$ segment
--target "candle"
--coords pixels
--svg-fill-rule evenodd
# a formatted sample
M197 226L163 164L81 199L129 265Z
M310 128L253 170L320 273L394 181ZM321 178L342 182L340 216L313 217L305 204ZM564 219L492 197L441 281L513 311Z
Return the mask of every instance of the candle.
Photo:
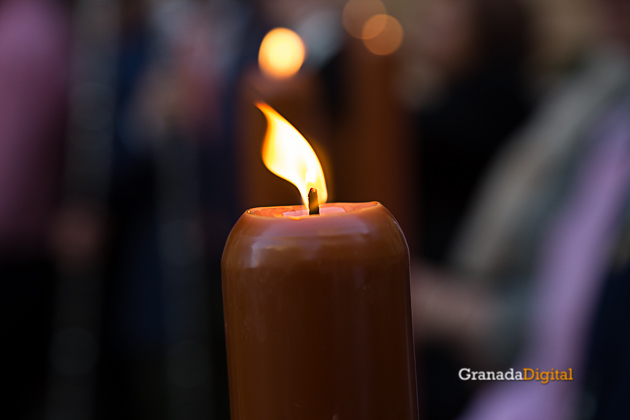
M409 235L415 232L415 195L408 192L418 189L411 174L416 172L413 159L417 152L409 134L409 122L392 87L396 84L400 66L395 56L377 56L367 50L359 39L348 39L344 53L343 95L347 98L336 134L336 151L332 154L333 166L336 170L336 193L346 200L353 201L376 200L382 203L395 214L398 221L403 228L409 245L413 251L418 239Z
M223 285L232 420L332 419L336 420L373 419L417 420L417 409L409 282L409 254L405 239L396 221L383 206L376 202L319 204L311 202L310 210L303 206L255 208L247 211L239 220L229 236L222 259ZM263 150L263 159L271 171L297 185L304 201L315 200L315 188L322 203L326 200L325 180L315 154L308 144L290 124L270 108L260 104L269 124Z

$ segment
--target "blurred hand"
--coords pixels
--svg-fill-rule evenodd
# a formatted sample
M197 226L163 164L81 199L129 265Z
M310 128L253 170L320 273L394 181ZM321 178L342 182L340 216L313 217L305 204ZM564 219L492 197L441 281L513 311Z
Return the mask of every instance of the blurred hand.
M430 267L417 262L412 264L411 270L412 304L414 331L416 342L436 342L447 345L457 352L468 358L478 359L483 356L490 342L489 338L492 333L492 325L496 312L497 304L492 295L484 290L475 288L472 284L446 271Z

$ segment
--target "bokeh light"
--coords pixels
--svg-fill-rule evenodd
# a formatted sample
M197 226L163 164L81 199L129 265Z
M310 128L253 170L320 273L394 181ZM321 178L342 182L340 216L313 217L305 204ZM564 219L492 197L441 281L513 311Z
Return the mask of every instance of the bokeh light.
M396 51L400 46L403 40L404 32L401 24L397 19L389 15L384 14L380 14L371 17L363 26L362 37L364 43L368 50L377 55L389 55Z
M378 0L350 0L344 7L342 19L343 19L343 26L349 34L356 38L362 38L364 25L370 18L376 15L386 14L386 9L383 3Z
M286 28L277 28L270 31L264 38L261 44L259 55L259 65L261 70L266 76L276 79L283 79L291 77L297 73L301 67L305 59L306 51L303 41L294 31Z

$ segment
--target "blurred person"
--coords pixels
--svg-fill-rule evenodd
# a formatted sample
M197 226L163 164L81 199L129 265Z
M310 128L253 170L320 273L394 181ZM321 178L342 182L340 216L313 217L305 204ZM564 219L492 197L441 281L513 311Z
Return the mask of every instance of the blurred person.
M59 199L62 163L64 130L66 117L70 43L69 22L65 5L61 2L43 0L5 0L0 2L0 290L2 314L3 378L7 386L3 392L2 417L19 419L42 415L45 382L47 371L48 341L50 337L55 278L48 241L53 217Z
M473 403L463 419L563 419L581 415L597 418L625 418L620 397L629 386L609 375L613 368L608 361L606 371L601 368L604 357L600 343L588 344L589 330L603 286L604 298L610 295L610 278L624 279L624 265L609 268L613 245L627 220L622 213L628 199L630 125L627 116L630 111L630 39L625 24L630 16L627 2L599 1L609 35L603 45L585 53L576 68L545 100L531 121L503 152L487 178L485 186L450 259L452 273L433 271L424 280L417 279L414 296L418 332L450 342L461 354L476 355L477 366L508 367L509 355L516 351L519 333L525 336L520 358L509 366L544 370L573 368L574 382L500 382L490 385ZM610 311L600 310L594 328L596 339L605 331L610 346L611 329L601 325L601 318L610 320ZM616 360L626 364L629 355L618 349ZM582 394L580 387L587 380L588 394ZM616 315L623 313L617 300ZM444 277L452 280L444 287Z
M421 206L419 232L422 259L434 263L444 263L453 244L454 238L485 169L510 136L526 119L533 105L525 69L526 61L530 54L532 24L528 10L520 0L439 0L431 4L418 31L419 54L434 75L433 87L416 115L416 138L419 144L418 175L421 185L419 198Z
M419 215L418 234L420 249L416 256L426 264L444 264L485 170L497 153L507 142L512 134L528 117L533 104L525 70L531 47L531 17L525 5L521 0L439 0L430 4L417 33L419 54L434 76L433 86L426 91L420 108L415 114L415 138L418 145L416 177L420 185L418 199ZM419 376L428 418L436 419L452 419L465 402L471 392L458 380L449 374L457 365L448 348L437 340L420 340L419 345ZM442 390L449 389L448 397Z
M588 329L611 255L610 244L616 242L623 219L621 214L630 190L630 127L627 116L630 111L630 89L626 87L625 96L596 120L596 125L586 133L589 138L574 163L560 204L541 233L541 240L534 257L533 272L534 280L525 345L520 358L514 363L515 368L530 367L547 371L554 369L565 371L573 369L576 382L558 382L542 388L535 382L523 382L497 385L482 395L465 418L491 419L522 418L573 419L579 400L580 385L584 379L584 361Z
M172 418L183 414L224 418L227 414L225 360L219 270L220 250L234 219L232 192L229 184L232 159L229 139L224 132L219 50L221 33L217 29L221 12L200 1L124 5L128 17L123 21L119 73L119 96L112 176L110 212L114 228L109 253L109 283L106 290L106 305L104 381L107 391L105 403L112 414L120 418ZM178 357L188 357L184 366ZM192 374L185 366L196 369Z
M100 231L96 224L108 229L105 235L96 233L100 246L90 247L103 262L104 278L102 290L102 325L97 372L96 410L99 418L228 418L227 379L219 268L223 245L236 218L232 179L231 96L239 54L241 32L246 30L247 8L233 2L170 1L148 2L137 0L121 2L120 31L115 47L115 101L111 146L111 165L104 175L108 191L103 211L97 213L79 203L68 202L65 221L58 231L62 262L78 268L94 257L85 252L73 252L80 248L86 249L83 237L72 232Z
M584 418L601 420L630 418L630 410L627 403L627 397L630 393L630 335L626 326L630 318L629 307L627 303L630 298L630 237L630 216L626 205L623 232L608 266L608 270L602 289L596 314L590 327L589 338L584 366L582 393L579 398L577 411L582 412Z

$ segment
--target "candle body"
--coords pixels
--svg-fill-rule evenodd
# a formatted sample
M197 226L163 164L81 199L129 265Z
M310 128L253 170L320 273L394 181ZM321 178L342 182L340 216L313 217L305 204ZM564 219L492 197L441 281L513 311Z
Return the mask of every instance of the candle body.
M408 249L403 235L390 213L378 203L322 205L322 216L278 217L296 208L253 209L244 214L234 228L227 242L222 261L224 301L232 420L336 419L341 420L417 420L416 384L411 320ZM345 212L325 214L331 208Z

